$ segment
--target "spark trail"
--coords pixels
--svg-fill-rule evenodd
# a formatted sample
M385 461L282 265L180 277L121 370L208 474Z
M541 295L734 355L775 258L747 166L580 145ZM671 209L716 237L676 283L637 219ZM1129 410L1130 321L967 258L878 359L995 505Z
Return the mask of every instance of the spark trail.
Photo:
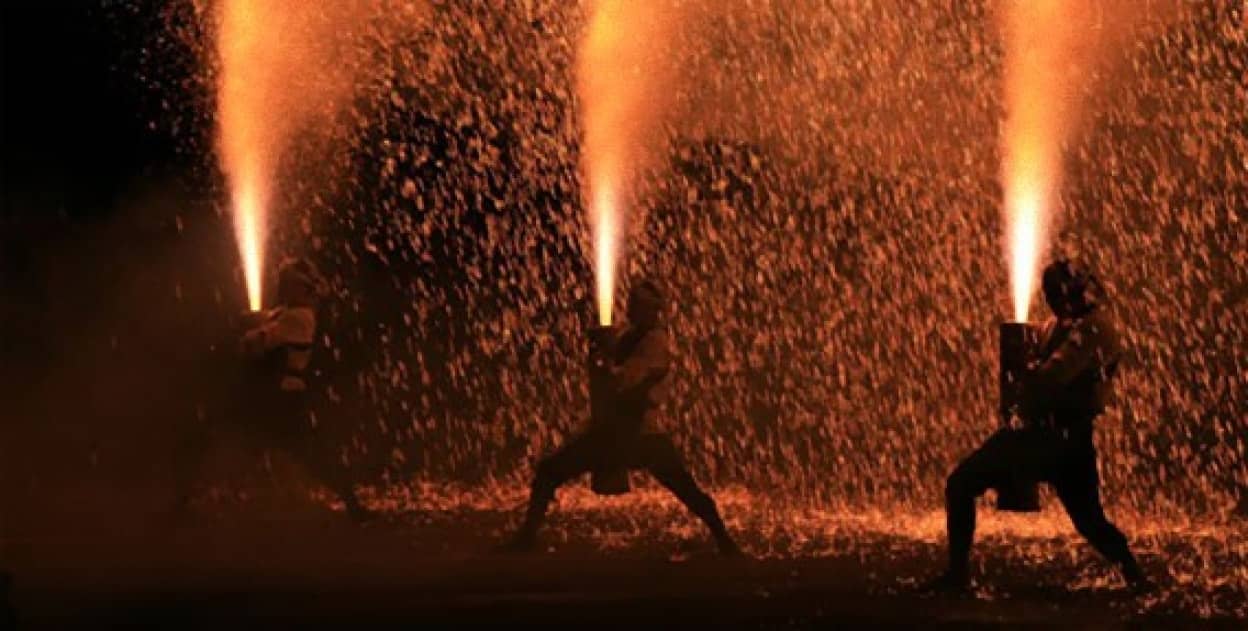
M663 49L676 15L675 4L667 2L638 3L625 0L596 0L580 50L577 69L577 82L582 105L585 134L583 169L587 177L587 200L593 237L595 293L600 325L610 325L618 266L628 218L626 202L634 197L633 176L650 156L649 150L663 101L661 96L667 79Z

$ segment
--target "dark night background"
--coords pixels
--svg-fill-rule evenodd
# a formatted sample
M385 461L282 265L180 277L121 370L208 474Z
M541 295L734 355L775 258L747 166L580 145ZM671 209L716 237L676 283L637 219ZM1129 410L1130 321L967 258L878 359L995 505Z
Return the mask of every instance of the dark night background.
M172 255L197 239L229 241L228 225L213 211L211 183L216 176L193 150L205 135L203 123L188 122L194 90L170 89L168 82L189 81L194 62L191 49L169 39L163 2L40 1L3 3L3 209L0 219L0 327L5 412L3 473L9 491L84 475L104 451L150 434L150 426L130 422L141 417L168 415L177 382L190 379L192 351L203 344L186 337L189 309L177 307L205 280L192 257ZM137 479L153 477L151 458L119 458ZM141 410L125 410L121 396L145 402ZM211 317L194 327L211 335ZM162 68L160 77L142 74L152 67ZM183 349L168 341L181 337L187 342Z
M101 220L115 210L117 197L146 179L173 168L180 157L169 135L148 125L158 114L159 96L149 87L134 80L141 48L158 43L139 29L159 25L159 3L112 4L85 0L49 2L22 0L3 4L3 129L6 220L47 224ZM176 49L167 47L151 52L168 55Z

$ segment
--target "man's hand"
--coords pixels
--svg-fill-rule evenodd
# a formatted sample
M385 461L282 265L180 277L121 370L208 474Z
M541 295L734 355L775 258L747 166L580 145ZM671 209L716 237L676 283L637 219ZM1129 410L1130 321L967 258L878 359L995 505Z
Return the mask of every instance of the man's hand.
M619 333L617 328L599 327L590 330L590 340L588 361L591 368L602 368L610 366Z
M252 358L260 357L264 352L265 345L264 334L264 330L257 328L252 328L241 337L239 343L239 353L245 357Z

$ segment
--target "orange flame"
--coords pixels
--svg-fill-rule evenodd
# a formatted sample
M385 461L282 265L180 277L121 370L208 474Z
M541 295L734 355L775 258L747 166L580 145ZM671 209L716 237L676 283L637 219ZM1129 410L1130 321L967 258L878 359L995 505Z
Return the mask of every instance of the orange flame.
M588 185L587 199L593 236L596 299L600 325L611 325L616 276L626 224L629 179L634 170L649 157L646 153L648 136L653 133L663 97L659 85L666 76L668 63L663 48L667 39L666 32L676 18L678 2L636 2L632 0L595 0L592 15L578 54L577 80L584 114L585 136L583 159Z
M262 210L263 206L254 184L244 181L238 184L235 190L233 203L236 234L242 260L249 307L253 311L258 311L262 308L261 274L264 249L263 237L264 231Z
M218 89L219 137L224 170L230 183L235 229L246 283L249 307L253 310L261 309L261 287L268 193L264 185L272 176L269 129L266 123L268 81L264 80L272 73L265 63L272 59L272 50L266 47L267 37L262 28L265 17L258 12L268 3L258 3L247 0L223 0L219 5L220 19L217 44L221 65Z
M1072 96L1068 91L1073 50L1068 25L1071 8L1066 0L1014 0L1007 5L1006 99L1008 114L1004 128L1004 176L1011 289L1015 321L1025 321L1028 316L1039 265L1054 212L1054 199L1060 186L1062 144L1068 131Z
M586 145L585 161L589 184L588 200L594 250L595 292L600 326L611 325L621 220L618 187L623 175L618 171L625 162L628 115L627 87L622 80L621 68L611 66L618 56L622 42L621 12L624 8L623 3L616 0L601 0L595 4L593 16L580 52L579 80L585 103Z
M615 285L615 268L618 255L620 220L617 204L615 186L610 181L599 183L594 186L594 198L591 210L591 216L594 233L596 296L600 326L608 326L612 325L612 313Z
M1044 182L1038 176L1024 172L1011 173L1007 193L1007 208L1009 223L1008 245L1010 253L1009 261L1011 290L1014 310L1014 322L1027 322L1036 277L1045 238L1047 215L1050 209L1048 197L1041 188Z

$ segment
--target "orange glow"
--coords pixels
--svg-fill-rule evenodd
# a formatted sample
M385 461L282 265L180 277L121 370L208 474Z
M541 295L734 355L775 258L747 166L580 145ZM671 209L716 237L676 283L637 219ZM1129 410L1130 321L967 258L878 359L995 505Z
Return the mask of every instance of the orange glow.
M1047 202L1037 190L1030 188L1023 182L1013 182L1019 189L1012 192L1008 205L1009 211L1009 252L1010 280L1015 322L1027 322L1044 239L1044 225Z
M263 236L264 232L262 206L255 188L247 183L242 183L236 187L233 203L236 234L242 260L248 298L249 310L258 311L262 308L261 274L264 249Z
M667 32L675 17L673 6L666 3L643 3L630 0L596 0L578 56L577 79L585 130L582 160L588 186L586 197L593 236L596 299L600 325L611 325L616 276L629 214L628 203L633 198L631 177L635 170L647 160L646 149L662 106L662 83L666 77L664 44Z
M595 4L593 16L580 52L579 80L585 104L586 145L585 162L589 184L588 199L594 251L595 291L599 322L603 327L611 324L621 222L620 192L621 168L627 162L630 116L630 88L625 69L618 67L622 37L621 11L626 7L618 0L601 0Z
M273 71L271 62L275 54L262 27L266 20L262 12L267 3L258 3L247 0L224 0L219 4L220 18L217 42L221 65L218 88L218 130L223 168L229 181L235 230L247 288L249 306L253 311L261 309L261 288L268 193L266 186L273 176L271 128L267 125L266 116Z
M1054 202L1060 188L1062 145L1068 132L1072 95L1068 93L1073 48L1068 27L1072 8L1066 0L1013 0L1007 6L1007 53L1005 73L1007 114L1004 129L1004 178L1008 257L1015 321L1027 321L1039 265L1055 211Z
M615 283L615 270L618 252L620 221L616 199L616 189L611 181L595 184L591 214L594 233L596 296L600 326L611 326Z

